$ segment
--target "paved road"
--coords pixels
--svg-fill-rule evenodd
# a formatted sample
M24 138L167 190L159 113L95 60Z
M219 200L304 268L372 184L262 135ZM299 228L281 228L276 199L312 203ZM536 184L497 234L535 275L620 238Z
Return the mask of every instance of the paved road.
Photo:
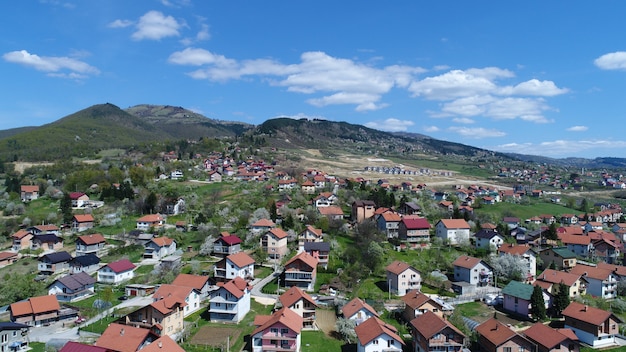
M278 295L276 294L267 294L262 292L262 288L278 276L282 270L282 268L277 268L273 273L262 279L258 280L255 279L252 283L253 287L251 291L251 297L255 299L256 301L265 305L273 304L276 302Z

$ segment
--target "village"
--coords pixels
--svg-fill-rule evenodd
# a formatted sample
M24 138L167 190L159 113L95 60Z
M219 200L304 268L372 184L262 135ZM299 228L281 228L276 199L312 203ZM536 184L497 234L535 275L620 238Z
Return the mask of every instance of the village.
M47 293L8 304L0 330L2 351L24 351L40 344L58 351L189 351L220 350L273 351L347 350L362 351L568 351L614 347L626 344L620 328L624 319L616 312L626 291L626 266L621 265L625 230L621 205L617 203L576 204L563 213L538 213L526 218L507 216L481 221L475 212L502 203L531 203L562 204L560 193L522 187L495 187L478 184L432 188L426 183L390 182L385 175L435 174L450 177L452 172L364 166L364 175L380 178L339 177L317 169L283 171L280 166L253 159L240 163L217 154L202 159L194 170L176 169L158 174L154 184L191 184L222 189L244 186L260 195L265 206L248 215L243 226L214 226L198 243L185 239L203 228L189 214L191 198L179 194L157 212L123 219L97 213L107 203L87 189L66 194L71 202L71 221L67 224L30 224L11 234L11 246L0 253L0 266L8 268L36 260L37 280L45 281ZM37 185L20 185L20 200L29 207L50 196ZM105 228L123 220L134 228L113 234ZM567 189L564 182L533 173L554 189ZM618 188L609 174L601 174L606 186ZM462 307L480 307L482 313L477 316L465 312ZM168 164L177 158L175 153L163 153L162 160ZM112 189L122 190L123 184L112 184ZM519 179L526 173L511 173Z

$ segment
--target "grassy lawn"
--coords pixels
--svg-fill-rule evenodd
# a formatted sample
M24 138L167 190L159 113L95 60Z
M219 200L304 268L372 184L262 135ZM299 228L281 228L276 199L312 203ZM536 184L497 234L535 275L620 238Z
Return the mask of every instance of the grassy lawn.
M602 349L602 352L626 352L626 346L620 346L622 347L610 348L606 349ZM582 347L581 345L580 352L595 352L599 350L589 347Z
M313 352L338 351L342 351L341 347L345 344L343 341L335 339L326 335L323 331L303 331L301 335L301 352Z
M475 209L475 214L490 214L494 220L500 221L503 216L514 216L520 218L521 221L540 214L550 214L557 215L571 213L577 214L581 211L561 205L552 203L538 202L528 205L517 204L504 202L500 202L493 205L486 205Z
M28 344L31 349L30 351L35 352L44 352L45 350L45 343L39 342L32 342Z
M255 265L255 270L254 274L255 278L264 278L270 275L273 271L273 269L269 267L261 266L257 265L256 267Z
M363 299L371 300L369 299L377 300L388 299L388 292L385 287L385 278L372 276L362 281L353 296Z

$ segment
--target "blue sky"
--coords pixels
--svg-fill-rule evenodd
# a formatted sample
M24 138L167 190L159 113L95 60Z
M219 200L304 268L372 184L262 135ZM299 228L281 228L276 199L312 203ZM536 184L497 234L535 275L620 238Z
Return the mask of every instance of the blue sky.
M625 1L404 1L249 1L151 0L124 1L22 0L4 4L0 19L4 30L0 38L0 92L0 130L48 123L92 105L109 102L123 108L141 104L160 104L186 107L210 118L258 124L278 116L319 118L361 124L381 130L414 132L492 150L558 157L626 157L626 28L623 19L626 8Z

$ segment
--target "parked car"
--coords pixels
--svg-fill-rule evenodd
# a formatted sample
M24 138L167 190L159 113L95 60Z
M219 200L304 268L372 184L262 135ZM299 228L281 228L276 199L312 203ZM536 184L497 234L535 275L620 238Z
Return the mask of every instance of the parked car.
M121 295L118 299L118 300L123 301L127 300L128 298L128 296L124 295L122 297Z
M79 317L75 320L75 324L80 324L86 321L88 319L85 317Z

